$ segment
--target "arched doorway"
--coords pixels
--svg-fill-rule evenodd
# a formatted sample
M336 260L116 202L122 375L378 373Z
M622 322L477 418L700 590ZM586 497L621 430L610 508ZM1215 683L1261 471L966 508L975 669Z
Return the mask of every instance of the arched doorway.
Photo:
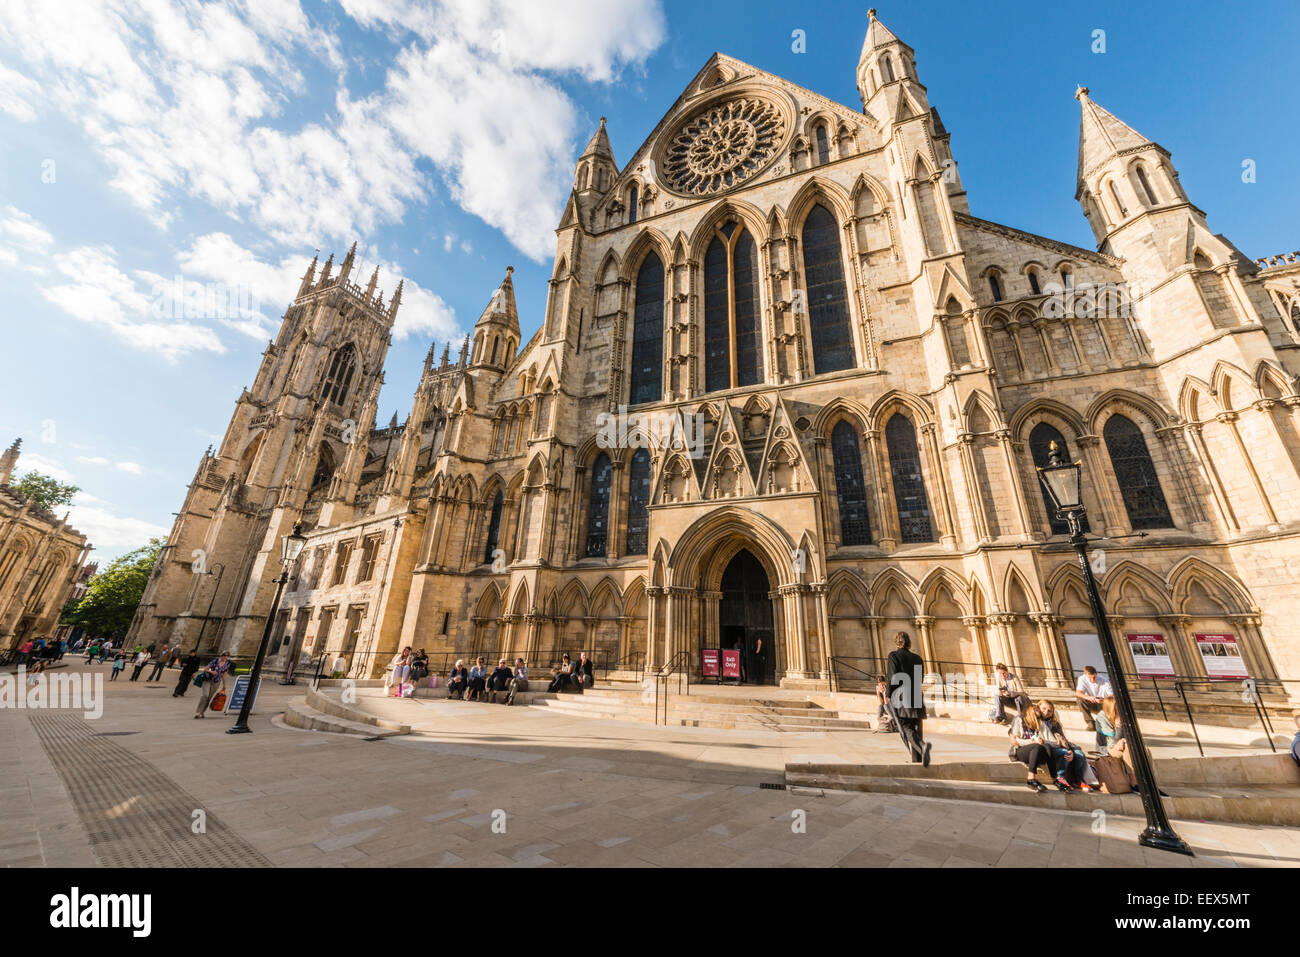
M719 609L719 635L721 648L741 648L746 680L753 684L774 684L776 664L772 606L768 576L759 560L746 549L742 549L732 557L721 578Z

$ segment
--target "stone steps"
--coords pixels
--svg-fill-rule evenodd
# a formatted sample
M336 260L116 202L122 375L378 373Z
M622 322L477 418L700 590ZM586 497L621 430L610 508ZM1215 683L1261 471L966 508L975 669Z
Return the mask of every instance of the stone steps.
M1140 818L1145 815L1139 794L1111 795L1096 792L1033 792L1020 783L929 779L910 777L886 777L875 775L800 775L787 772L786 785L947 799L1085 812L1092 812L1098 809L1111 813ZM1231 790L1216 790L1168 787L1169 796L1163 800L1172 818L1270 825L1300 826L1300 787L1267 785Z
M292 727L307 730L344 734L372 738L382 738L402 735L409 733L409 727L405 731L380 727L366 720L367 716L360 712L348 712L354 717L345 717L319 710L307 704L306 698L300 698L290 702L283 714L284 723Z
M841 718L835 711L827 711L805 701L748 701L722 697L671 695L667 707L667 725L682 726L803 732L830 730L869 730L871 725L866 721ZM655 704L642 701L639 688L637 694L596 688L579 695L548 696L532 704L551 711L583 717L650 722L655 720Z
M410 724L400 723L365 712L362 708L344 704L314 689L309 689L303 701L305 707L344 722L366 725L372 731L379 730L401 734L410 734Z
M1017 762L939 762L927 768L914 764L787 763L785 775L786 785L931 797L1092 812L1099 808L1111 813L1143 817L1140 794L1110 795L1097 792L1061 792L1055 789L1046 773L1040 770L1038 779L1053 790L1037 794L1024 786L1025 768ZM1170 795L1164 802L1172 817L1289 826L1300 826L1300 772L1286 753L1225 757L1157 759L1154 766L1158 782Z

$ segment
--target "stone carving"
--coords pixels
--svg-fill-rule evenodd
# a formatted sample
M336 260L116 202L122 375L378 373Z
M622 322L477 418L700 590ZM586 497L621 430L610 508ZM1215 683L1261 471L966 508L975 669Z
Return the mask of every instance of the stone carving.
M784 136L785 122L780 110L770 101L754 97L742 97L715 104L696 114L681 125L669 141L663 160L665 182L679 194L711 195L737 187L765 168L776 155L776 147Z

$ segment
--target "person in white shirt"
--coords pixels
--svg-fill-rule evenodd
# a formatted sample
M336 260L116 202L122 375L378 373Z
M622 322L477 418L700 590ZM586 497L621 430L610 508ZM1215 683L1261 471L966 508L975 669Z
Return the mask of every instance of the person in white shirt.
M1105 696L1103 692L1103 683L1099 678L1096 668L1090 665L1084 668L1084 673L1079 677L1076 687L1076 695L1087 726L1089 730L1095 730L1095 721L1093 716L1102 709L1102 703Z

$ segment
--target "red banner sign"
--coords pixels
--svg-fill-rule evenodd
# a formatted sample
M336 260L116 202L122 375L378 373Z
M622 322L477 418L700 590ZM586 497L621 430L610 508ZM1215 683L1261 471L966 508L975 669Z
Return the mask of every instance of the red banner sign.
M715 678L719 676L719 651L716 649L704 649L702 652L702 676Z
M741 677L741 666L740 651L737 649L728 649L722 651L722 677L738 679Z

